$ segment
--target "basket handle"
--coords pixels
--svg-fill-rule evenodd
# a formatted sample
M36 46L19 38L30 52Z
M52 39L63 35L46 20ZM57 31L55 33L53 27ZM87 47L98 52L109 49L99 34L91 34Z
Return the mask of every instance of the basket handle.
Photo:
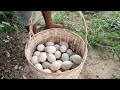
M29 38L31 41L31 37L34 35L33 30L33 13L35 13L35 11L32 11L32 14L29 21Z
M87 25L84 18L83 13L80 11L78 11L79 14L82 19L84 27L85 32L84 30L85 41L84 39L85 43L84 47L85 45L84 50L85 52L88 42L87 36L88 37Z
M31 41L31 37L34 36L33 29L33 13L36 11L32 11L32 14L29 21L29 28L28 41L26 43L26 47L27 49L30 41Z

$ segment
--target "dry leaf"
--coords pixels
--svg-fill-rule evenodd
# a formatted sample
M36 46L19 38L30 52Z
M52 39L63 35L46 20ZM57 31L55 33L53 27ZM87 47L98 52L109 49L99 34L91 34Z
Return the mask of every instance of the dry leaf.
M22 75L23 77L23 79L27 79L28 78L24 75Z
M10 53L7 51L6 50L7 57L10 57Z
M10 38L7 34L7 38L9 41Z
M15 70L18 69L18 65L17 64L14 68Z
M23 68L21 67L20 65L19 69Z
M11 40L4 40L6 39L2 40L6 43L10 41Z

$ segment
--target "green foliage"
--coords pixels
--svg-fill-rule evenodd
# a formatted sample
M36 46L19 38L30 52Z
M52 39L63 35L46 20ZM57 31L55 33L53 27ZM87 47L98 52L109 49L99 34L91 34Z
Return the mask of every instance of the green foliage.
M18 26L17 28L16 24L13 23L12 20L15 15L13 11L0 11L0 36L1 38L4 34L8 34L9 35L13 32L17 32L18 30Z
M8 22L12 22L12 19L15 15L13 11L0 11L0 22L4 21Z
M17 32L18 31L18 27L14 24L13 24L6 22L2 21L4 22L0 23L0 37L4 35L4 34L8 34L9 35L14 32Z
M112 77L114 79L120 79L120 72L117 72L113 74Z
M12 20L14 16L14 12L10 11L0 11L0 38L1 40L4 35L11 35L13 33L18 31L18 29L17 25L12 22ZM0 45L0 55L3 51L3 47L4 46ZM2 42L3 41L1 41L1 42Z
M0 11L0 36L2 36L4 34L10 34L11 32L18 31L18 29L16 25L12 23L12 20L15 15L13 11Z
M5 77L1 75L0 74L0 79L10 79L6 77Z
M89 46L99 46L111 49L111 50L113 53L113 59L114 57L115 53L118 57L120 61L120 12L113 12L108 16L110 17L106 16L102 16L102 15L97 18L95 18L97 17L93 18L91 26L90 24L88 29L89 33L88 36L89 38Z
M56 15L56 10L55 13L54 11L52 15L54 16L53 22L57 24L61 23L66 19L66 15L64 11L57 12L59 13L57 14Z

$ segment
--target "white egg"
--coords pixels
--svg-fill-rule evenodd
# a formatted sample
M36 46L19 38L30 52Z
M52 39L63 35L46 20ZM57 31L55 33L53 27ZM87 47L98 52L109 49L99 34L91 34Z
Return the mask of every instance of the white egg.
M54 46L48 46L47 45L46 50L49 54L55 53L56 49Z
M56 61L56 57L52 54L48 54L47 58L50 63L54 63L52 62Z
M33 55L35 56L39 56L40 55L40 51L35 51Z
M63 71L60 70L56 71L56 73L63 73L61 72Z
M61 52L60 51L56 51L54 54L57 60L58 59L61 57Z
M60 42L61 47L63 45L65 45L68 49L68 46L69 48L68 43L64 42Z
M37 50L40 51L44 51L45 47L43 44L39 44L37 47Z
M33 64L37 64L38 62L38 57L37 56L33 56L31 59L31 63Z
M73 52L71 49L69 49L65 52L70 56L71 56Z
M61 60L64 61L69 61L69 55L67 53L63 53L61 57Z
M70 61L64 61L62 64L62 69L67 70L69 70L72 66L72 62Z
M55 50L59 50L60 49L60 45L56 44L53 46L57 49Z
M46 46L53 46L54 44L54 42L48 42L47 41Z
M38 58L39 58L39 62L43 62L46 61L47 57L46 53L45 52L41 52Z
M46 69L50 69L51 63L50 63L47 61L46 61L42 63L43 68Z
M82 61L82 60L81 56L77 55L73 55L70 57L70 61L71 61L76 64L80 64Z
M67 51L67 47L64 45L63 44L60 48L60 51L63 53Z
M50 67L52 71L56 71L60 69L61 67L61 63L57 61L56 61L52 63L51 67Z
M51 70L47 69L44 69L43 72L47 73L51 73Z
M74 61L72 60L76 58L73 56L77 54L75 54L73 55L71 55L69 60L72 62Z
M36 65L35 63L35 68L37 68L39 70L43 70L43 68L41 64L37 63Z
M56 60L59 62L62 64L62 61L60 60Z

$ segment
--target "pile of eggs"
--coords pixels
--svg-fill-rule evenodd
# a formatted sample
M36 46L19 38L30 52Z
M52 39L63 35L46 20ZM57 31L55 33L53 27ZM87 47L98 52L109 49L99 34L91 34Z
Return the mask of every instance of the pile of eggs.
M60 42L59 44L55 44L54 42L49 42L51 41L47 42L44 46L44 44L39 44L36 48L36 50L33 54L32 59L31 57L31 62L35 67L37 69L42 71L46 73L61 73L67 70L70 70L77 67L82 61L82 60L81 56L73 52L69 47L68 43L64 42Z

